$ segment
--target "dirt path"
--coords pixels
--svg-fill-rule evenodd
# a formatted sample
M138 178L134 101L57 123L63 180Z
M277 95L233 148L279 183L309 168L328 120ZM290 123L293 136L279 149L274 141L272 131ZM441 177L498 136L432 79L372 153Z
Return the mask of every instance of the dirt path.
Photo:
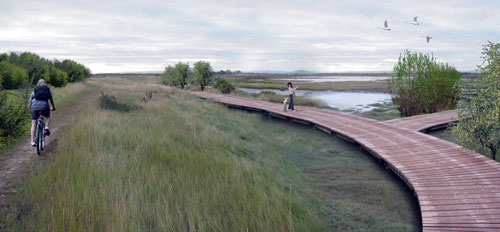
M90 88L86 86L85 91L88 92L79 104L80 105L75 107L67 106L64 109L51 112L51 117L53 120L50 126L51 136L46 136L46 149L38 156L35 148L31 146L29 135L18 141L16 145L4 152L4 154L0 156L0 229L5 228L5 223L2 221L9 212L10 208L8 200L8 196L17 192L18 186L15 185L19 179L30 175L33 166L38 162L51 159L53 155L58 139L61 138L66 127L70 125L72 119L82 107L90 102L96 94L97 90ZM55 103L57 108L58 106L57 101Z

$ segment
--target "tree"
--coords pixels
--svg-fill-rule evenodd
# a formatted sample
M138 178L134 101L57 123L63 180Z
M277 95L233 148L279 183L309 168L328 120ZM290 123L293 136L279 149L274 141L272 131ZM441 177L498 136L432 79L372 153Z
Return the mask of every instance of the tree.
M179 63L175 65L177 84L181 86L181 90L182 89L187 85L189 76L190 76L190 71L189 64L187 63L183 63L179 62Z
M174 66L170 66L170 65L166 67L163 75L162 82L163 84L171 86L176 86L177 84L177 72Z
M493 160L496 160L496 155L500 147L500 44L491 42L483 46L482 59L483 57L483 66L479 67L482 72L476 83L472 87L478 94L470 99L461 100L458 106L458 115L459 121L453 132L457 137L458 143L476 150L482 147L489 150Z
M199 61L194 64L194 76L195 80L200 86L202 91L204 90L205 86L206 86L211 83L213 74L212 69L212 68L209 63L210 62Z
M457 72L455 68L447 64L437 63L435 58L431 55L425 55L421 53L412 53L407 50L399 57L398 63L394 67L394 73L389 85L392 95L393 102L397 105L400 111L403 116L410 116L423 113L430 113L448 109L454 108L458 101L460 94L460 81L461 75Z

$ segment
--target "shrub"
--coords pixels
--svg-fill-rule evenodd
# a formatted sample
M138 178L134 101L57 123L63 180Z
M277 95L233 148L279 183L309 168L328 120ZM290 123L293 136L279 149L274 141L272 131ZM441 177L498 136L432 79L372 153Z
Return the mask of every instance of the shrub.
M228 81L225 79L219 77L218 79L217 77L214 86L217 89L222 93L225 94L229 94L233 89L234 91L234 86Z
M412 53L407 50L400 56L398 62L394 68L394 73L389 85L393 101L399 108L399 110L403 116L410 116L425 113L431 113L455 107L459 99L460 93L460 81L461 75L457 72L455 68L447 64L437 63L436 59L431 55L425 55L421 53Z
M117 100L115 96L102 93L98 100L99 107L102 109L113 110L121 112L128 112L131 110L138 108L139 107L130 104L122 103Z
M48 82L55 87L61 87L66 85L67 83L67 73L55 67L51 67L50 69L50 73Z
M15 89L20 88L27 79L27 74L25 70L21 67L19 67L6 61L2 61L1 63L0 61L0 79L3 80L3 83L0 83L3 88L6 89Z
M11 102L7 99L7 95L4 91L0 91L0 148L12 142L16 138L22 135L24 132L23 128L28 117L28 111L23 103L16 104Z

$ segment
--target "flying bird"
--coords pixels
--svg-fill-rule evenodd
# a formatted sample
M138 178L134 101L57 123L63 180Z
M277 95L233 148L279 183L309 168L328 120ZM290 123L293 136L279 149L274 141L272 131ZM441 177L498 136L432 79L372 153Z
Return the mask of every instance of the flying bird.
M388 27L387 19L386 21L385 19L384 26L383 28L377 27L379 29L388 31L392 30Z
M419 23L417 21L417 17L416 15L413 19L413 20L412 24L415 25L419 25Z
M427 35L426 37L427 43L428 45L429 41L433 38Z

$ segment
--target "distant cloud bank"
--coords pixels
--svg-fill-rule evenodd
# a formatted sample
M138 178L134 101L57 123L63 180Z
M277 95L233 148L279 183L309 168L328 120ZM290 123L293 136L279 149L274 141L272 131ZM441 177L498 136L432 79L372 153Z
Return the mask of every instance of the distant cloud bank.
M488 41L500 42L500 1L467 1L387 1L381 2L356 0L347 2L339 1L161 1L152 0L140 2L127 0L121 1L5 1L0 9L0 52L29 51L45 57L62 59L69 58L86 65L95 73L114 72L162 71L165 66L181 61L193 63L199 60L209 61L216 70L227 69L247 71L266 70L292 71L301 69L319 72L374 71L390 71L403 49L434 54L440 61L449 63L462 71L471 71L481 63L481 49ZM384 19L388 21L391 31L378 30L383 26ZM411 24L413 16L418 16L419 26ZM426 43L426 35L432 36L430 43Z

